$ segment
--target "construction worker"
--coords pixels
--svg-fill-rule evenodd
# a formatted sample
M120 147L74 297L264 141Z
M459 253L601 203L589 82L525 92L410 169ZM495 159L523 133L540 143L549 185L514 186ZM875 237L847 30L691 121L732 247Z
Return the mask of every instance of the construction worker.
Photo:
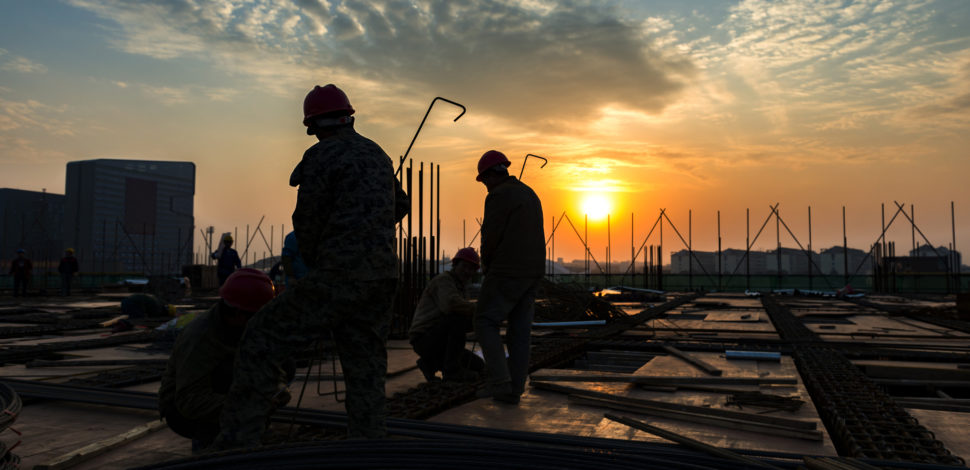
M285 237L281 255L282 266L285 277L285 284L288 288L294 282L304 277L307 273L307 268L299 251L297 238L295 231L291 231Z
M486 386L478 392L479 397L492 397L495 401L517 404L524 389L529 367L531 326L534 314L535 292L544 273L545 263L545 242L541 202L532 189L508 174L509 161L503 153L491 149L482 155L478 163L478 179L488 190L484 206L484 218L481 228L481 247L483 279L474 321L476 337L481 345L486 364L487 376ZM507 362L500 331L502 322L508 320L507 330L508 358Z
M214 450L259 445L275 388L274 379L281 360L332 334L345 378L349 437L356 438L381 438L386 436L385 413L386 338L396 286L395 225L408 212L409 202L396 179L392 162L377 144L354 131L354 110L345 94L333 84L311 90L304 100L304 122L308 135L315 135L319 141L306 151L290 177L290 186L299 186L297 202L292 218L300 253L308 269L307 275L282 292L251 319L239 347L233 383L221 419L221 433L213 446Z
M63 296L70 296L71 292L71 285L74 277L78 271L78 262L74 254L74 248L67 248L65 251L65 255L60 261L58 268L61 280L61 292Z
M232 273L219 291L220 302L187 324L179 335L169 359L159 390L159 413L173 431L182 436L193 440L193 451L198 451L210 445L219 431L219 419L223 404L232 382L234 358L246 324L253 314L274 297L274 287L268 276L255 269L245 268ZM282 373L277 376L275 406L282 406L290 399L286 384L291 378Z
M414 350L420 356L417 363L428 382L437 381L436 371L441 371L444 381L477 381L484 369L484 361L466 348L466 333L472 331L472 320L476 305L467 299L466 285L479 269L480 259L474 248L459 249L452 260L452 269L434 277L425 288L417 305L409 332L410 342Z
M241 268L241 260L236 250L231 248L233 241L232 236L227 233L223 237L220 248L212 254L212 259L217 259L217 274L219 281L219 285L222 286L228 277L237 269Z
M11 263L9 274L13 276L14 280L14 297L19 295L26 297L27 287L30 282L32 275L32 261L26 257L26 250L21 248L16 251L17 257Z

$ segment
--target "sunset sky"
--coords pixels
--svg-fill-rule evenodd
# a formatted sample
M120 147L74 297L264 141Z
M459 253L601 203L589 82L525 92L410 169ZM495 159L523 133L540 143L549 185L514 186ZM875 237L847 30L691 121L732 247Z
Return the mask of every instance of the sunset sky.
M394 160L403 154L432 98L439 96L465 104L468 113L453 123L460 110L443 102L435 106L410 156L442 165L442 247L450 254L462 244L462 221L470 241L480 218L486 189L474 180L478 157L489 148L506 152L517 176L526 153L547 157L545 169L530 159L523 178L541 196L547 220L566 212L582 234L583 215L609 208L615 260L630 259L631 213L638 247L663 208L686 239L691 209L694 249L716 249L719 210L724 247L744 248L746 209L750 208L752 234L761 226L774 203L803 246L808 240L808 207L812 212L812 244L816 250L842 243L842 206L846 206L849 245L866 249L880 234L880 205L885 203L888 222L899 203L915 206L916 224L935 246L952 242L950 201L955 203L957 250L970 250L970 2L963 0L743 0L438 1L358 0L130 0L0 1L0 186L63 193L66 162L99 157L191 161L197 163L196 224L222 231L257 223L289 226L297 191L286 184L303 151L315 141L302 127L302 100L313 85L334 83L346 91L357 111L357 131L379 143ZM581 258L577 236L564 224L556 234L556 257ZM592 253L602 260L606 245L606 220L589 221ZM889 233L899 252L910 249L912 230L901 215ZM667 224L663 240L667 253L684 247ZM774 248L776 224L770 223L756 248ZM798 247L782 226L782 245Z

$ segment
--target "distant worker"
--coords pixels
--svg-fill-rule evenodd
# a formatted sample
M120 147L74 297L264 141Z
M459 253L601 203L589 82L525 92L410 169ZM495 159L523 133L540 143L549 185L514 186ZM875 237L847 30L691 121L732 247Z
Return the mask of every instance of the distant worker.
M495 401L517 404L524 390L530 361L531 325L533 320L535 293L545 270L545 242L541 202L532 189L508 174L509 161L503 153L491 149L479 159L477 180L485 185L488 192L484 205L484 218L481 228L481 257L484 276L475 314L475 331L486 362L487 378L486 387L479 392L478 397L492 397ZM507 330L508 358L507 362L500 331L501 323L508 320Z
M61 292L63 296L71 296L71 285L75 276L79 270L77 258L74 255L74 248L67 248L65 251L65 255L60 261L58 268L61 280Z
M282 265L285 278L285 284L288 288L294 282L306 276L307 272L307 268L299 251L297 238L295 231L290 231L285 237L281 255Z
M428 381L437 381L436 373L441 370L444 381L473 381L479 379L485 365L479 357L465 348L466 334L473 329L472 320L476 305L467 299L466 287L479 268L480 258L473 248L461 248L453 257L451 270L437 275L426 286L417 305L409 332L410 342L414 350L420 357L417 362L420 369Z
M27 288L32 276L32 261L26 257L26 250L21 248L16 251L17 257L11 263L9 274L13 276L14 282L14 297L19 295L26 297Z
M231 248L233 241L232 236L227 233L223 237L220 247L217 251L212 254L212 259L218 260L217 265L217 274L220 286L223 285L227 278L237 269L241 268L241 261L236 250Z
M290 177L290 186L299 186L297 202L292 219L301 254L308 269L308 275L285 290L251 319L239 347L233 383L221 418L221 434L212 448L217 449L258 446L272 403L276 373L282 360L332 334L345 378L349 438L382 438L386 436L385 412L386 338L389 328L392 303L396 287L395 224L408 212L409 202L395 177L392 161L377 144L354 131L353 109L345 93L332 84L311 90L304 101L304 122L308 135L315 135L319 141L306 151Z
M159 390L159 412L173 431L182 436L193 440L193 451L199 451L210 445L219 433L219 419L226 396L232 383L235 354L247 322L254 313L274 297L274 287L268 276L255 269L246 268L235 271L220 289L220 301L206 312L196 317L180 333L170 356ZM284 406L290 397L286 384L293 376L281 372L277 377L274 406Z

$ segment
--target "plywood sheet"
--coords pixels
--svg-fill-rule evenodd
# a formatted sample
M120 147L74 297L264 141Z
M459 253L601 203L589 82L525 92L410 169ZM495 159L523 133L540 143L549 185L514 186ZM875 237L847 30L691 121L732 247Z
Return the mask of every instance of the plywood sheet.
M761 322L761 312L752 310L754 311L716 311L707 314L703 321L712 322L745 322L743 323L757 322Z

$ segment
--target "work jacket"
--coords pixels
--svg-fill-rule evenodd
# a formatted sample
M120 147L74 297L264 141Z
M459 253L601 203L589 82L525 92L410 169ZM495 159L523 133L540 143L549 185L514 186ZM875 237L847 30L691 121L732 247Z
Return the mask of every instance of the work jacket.
M75 256L64 256L60 261L58 268L59 273L64 274L73 274L79 271L78 262Z
M292 218L300 253L309 271L318 271L347 280L361 281L397 278L395 225L408 211L410 203L394 174L393 163L380 146L359 134L351 127L347 126L334 131L307 150L290 176L290 186L299 186L297 203Z
M408 336L413 340L429 330L439 321L449 315L462 315L470 317L474 314L474 304L468 300L465 284L451 271L447 271L434 277L427 285L420 298L414 314Z
M174 410L189 421L203 421L218 424L220 412L231 384L234 359L242 329L231 328L222 323L219 303L208 311L200 315L180 332L168 362L159 391L159 410L163 418Z
M11 267L9 273L10 274L19 279L26 279L31 277L32 269L32 262L26 258L16 258L11 261Z
M484 275L497 275L516 278L534 278L543 277L545 270L545 242L541 201L532 189L512 176L505 176L498 184L489 189L484 208L484 218L481 230L481 252L482 268Z

